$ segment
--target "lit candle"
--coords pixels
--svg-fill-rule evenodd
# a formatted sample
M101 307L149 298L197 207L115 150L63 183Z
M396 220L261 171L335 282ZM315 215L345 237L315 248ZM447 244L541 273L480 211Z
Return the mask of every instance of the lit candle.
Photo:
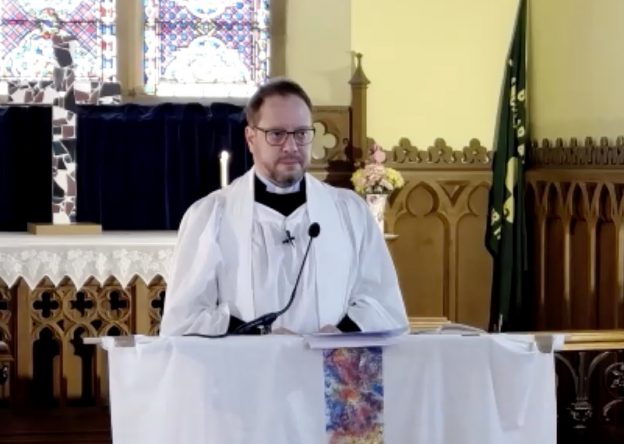
M224 150L220 155L220 177L221 189L227 186L229 181L228 178L228 170L229 156L229 152Z

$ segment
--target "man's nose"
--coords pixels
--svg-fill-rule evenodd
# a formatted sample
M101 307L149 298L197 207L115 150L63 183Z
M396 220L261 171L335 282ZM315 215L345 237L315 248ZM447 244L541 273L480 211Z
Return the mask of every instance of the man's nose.
M287 134L287 137L285 141L282 146L282 150L285 151L290 152L297 151L298 147L296 143L294 138L294 134Z

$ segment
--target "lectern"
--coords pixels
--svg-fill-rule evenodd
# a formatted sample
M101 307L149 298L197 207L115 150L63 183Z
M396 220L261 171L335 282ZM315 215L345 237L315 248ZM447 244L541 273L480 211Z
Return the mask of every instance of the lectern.
M112 428L114 444L169 443L239 443L306 444L359 442L466 444L551 444L556 442L556 408L553 346L558 340L553 337L537 339L531 335L478 334L407 334L388 346L333 347L330 340L321 348L312 348L306 337L274 335L215 339L192 337L146 337L98 338L93 340L108 351Z

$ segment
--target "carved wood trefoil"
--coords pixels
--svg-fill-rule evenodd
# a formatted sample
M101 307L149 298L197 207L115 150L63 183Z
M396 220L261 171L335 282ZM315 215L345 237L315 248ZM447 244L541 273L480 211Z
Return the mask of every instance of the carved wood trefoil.
M597 145L591 137L586 137L582 145L577 138L571 138L567 146L562 138L558 138L553 142L546 139L542 140L541 146L537 141L533 141L529 156L529 165L533 167L556 168L621 168L624 164L624 136L618 136L615 140L615 144L611 143L607 137L601 137Z
M440 138L436 139L433 145L424 150L412 145L411 141L407 138L401 138L397 146L393 146L390 162L397 165L402 169L419 169L423 168L450 169L460 168L465 169L489 169L491 162L491 152L481 144L478 139L471 139L468 145L461 150L457 150L447 145L444 139Z

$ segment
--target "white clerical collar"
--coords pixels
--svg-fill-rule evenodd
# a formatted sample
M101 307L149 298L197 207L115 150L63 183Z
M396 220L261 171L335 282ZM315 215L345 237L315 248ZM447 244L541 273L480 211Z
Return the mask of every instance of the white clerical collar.
M258 178L266 187L267 192L278 194L288 194L298 192L300 189L301 179L294 184L288 187L281 187L273 183L264 177L257 171L254 172Z

